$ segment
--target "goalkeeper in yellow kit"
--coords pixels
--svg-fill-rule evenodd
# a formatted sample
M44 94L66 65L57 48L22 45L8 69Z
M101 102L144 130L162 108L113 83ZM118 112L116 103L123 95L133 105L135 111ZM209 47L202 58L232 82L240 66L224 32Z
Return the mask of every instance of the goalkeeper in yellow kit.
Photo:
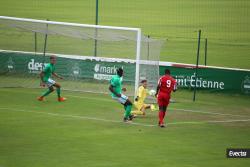
M135 99L134 105L136 109L137 110L132 111L131 114L135 115L133 116L140 115L145 115L146 113L146 109L151 109L151 111L154 111L155 110L155 106L152 104L145 104L144 101L149 93L148 89L147 88L147 80L143 80L141 81L141 85L138 89L137 93L137 97Z

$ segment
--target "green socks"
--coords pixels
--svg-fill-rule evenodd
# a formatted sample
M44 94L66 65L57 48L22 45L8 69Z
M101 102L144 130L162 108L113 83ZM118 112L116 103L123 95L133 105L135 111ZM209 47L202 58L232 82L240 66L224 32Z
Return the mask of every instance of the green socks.
M61 94L60 88L58 88L56 89L58 98L62 97L60 95L60 92Z
M44 97L48 95L52 92L51 90L48 90L41 96Z
M54 91L48 90L41 96L44 97L48 95L52 92ZM58 88L56 89L58 98L60 98L60 94L61 94L60 88Z
M132 105L126 105L128 106L124 107L125 108L125 112L124 117L127 118L131 115L131 113Z

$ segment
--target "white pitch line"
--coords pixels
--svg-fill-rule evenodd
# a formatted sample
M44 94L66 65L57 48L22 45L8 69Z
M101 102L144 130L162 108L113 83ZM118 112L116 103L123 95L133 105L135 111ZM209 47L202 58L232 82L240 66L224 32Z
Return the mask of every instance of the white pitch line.
M245 115L229 114L215 112L201 111L197 110L183 109L171 108L170 106L169 110L175 110L179 111L192 112L196 113L209 114L215 115L228 116L242 117L246 118L250 118L250 117ZM84 97L72 95L68 95L66 96L77 98L87 99L91 99L95 100L95 98ZM112 102L113 101L112 99L108 100L110 99L97 99L100 100Z
M171 110L183 111L188 112L198 113L207 114L215 115L228 116L232 116L239 117L250 118L249 116L245 115L229 114L215 112L203 111L196 110L184 109L173 108L169 107L169 110ZM111 99L107 99L92 97L88 97L73 95L65 95L69 97L84 99L95 100L97 100L110 102L114 102L115 101ZM37 94L36 92L32 92L18 91L22 93ZM15 92L16 94L16 91L8 90L6 91L11 92Z
M219 120L205 121L198 121L196 122L194 121L180 122L166 123L169 125L185 124L199 124L214 123L225 123L240 122L250 122L250 119L246 119L242 120Z
M83 97L85 96L81 97L83 96L68 95L66 96L70 97L83 99L96 100L105 101L110 102L114 102L114 100L112 99L107 99L92 97Z
M101 118L91 117L83 116L73 115L69 115L53 113L37 111L33 111L20 109L2 108L0 108L0 110L5 110L14 111L23 112L36 113L48 115L59 117L64 117L73 118L89 120L100 121L104 122L119 123L123 123L122 121L110 120ZM214 123L224 123L241 122L250 122L250 119L246 119L242 120L235 120L213 121L215 120L209 121L203 121L194 122L196 121L181 122L177 122L167 123L167 125L174 125L191 124L197 124ZM131 122L132 123L127 123L129 124L141 126L148 127L154 127L158 125L152 124L147 124Z
M239 117L250 118L249 116L245 115L230 114L221 113L215 112L202 111L194 110L184 109L170 108L170 110L184 111L187 112L201 113L206 114L218 115L225 116L232 116Z
M34 111L19 109L4 108L0 108L0 110L6 110L13 111L24 112L35 113L49 115L59 117L64 117L73 118L89 120L99 121L115 123L125 123L121 121L111 120L100 118L84 116L72 115L59 114L55 113L46 112L38 111ZM130 124L149 127L156 126L154 125L140 123L137 123L132 122L127 124Z

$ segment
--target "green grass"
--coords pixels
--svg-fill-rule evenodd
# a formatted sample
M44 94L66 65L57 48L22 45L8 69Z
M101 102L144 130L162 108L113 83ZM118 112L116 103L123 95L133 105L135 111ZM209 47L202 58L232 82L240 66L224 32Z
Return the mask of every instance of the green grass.
M247 159L226 159L225 154L226 148L234 147L237 148L249 148L250 122L212 123L205 123L208 121L244 120L250 118L249 96L214 94L210 94L203 92L198 92L197 97L197 102L192 102L192 92L182 90L173 94L173 98L177 103L171 103L166 120L168 127L162 130L156 126L146 126L148 125L157 125L157 112L147 112L146 117L135 118L134 122L139 124L128 124L122 123L122 106L115 102L109 96L103 95L62 91L63 95L69 99L63 103L56 102L56 94L49 95L46 102L42 102L36 101L36 97L43 91L39 89L7 88L0 88L0 166L7 167L17 166L22 167L57 167L66 167L70 166L74 167L83 166L93 167L102 166L116 167L135 166L139 167L164 166L188 167L213 166L250 166L250 161ZM191 112L191 110L200 112Z
M63 85L64 90L79 91L91 92L109 94L108 87L109 81L96 81L91 78L87 79L82 79L70 77L69 78L65 78L62 80L60 80L60 84ZM20 75L0 75L0 87L19 88L19 87L28 88L40 88L40 83L39 79L38 74L34 74L33 76L22 75L18 74ZM128 94L126 95L134 95L134 82L124 82L122 85L128 89L126 93Z
M111 0L107 1L100 1L99 12L99 24L104 25L124 26L133 27L141 27L145 35L150 35L153 37L167 39L166 43L163 48L160 59L163 61L171 61L185 63L195 63L197 43L197 30L202 29L202 48L201 55L204 56L204 38L208 38L208 65L233 67L250 69L250 58L249 54L250 50L250 22L248 21L250 16L250 1L242 0L232 1L234 0L184 0L158 0L152 1L130 0ZM62 0L55 0L51 1L47 0L23 0L21 1L11 0L0 2L0 15L40 19L47 19L59 21L95 24L95 1L91 0L87 0L83 1L79 0L70 1ZM8 35L1 34L1 49L24 48L28 50L33 50L33 44L32 37L21 38L28 44L23 48L22 41L19 46L15 43L19 40L14 35L13 39ZM60 51L67 46L67 50L64 50L65 53L79 53L88 54L84 48L76 47L75 43L70 46L67 42L54 43L50 41L53 49ZM201 58L201 64L205 60ZM88 43L86 46L90 46Z
M61 92L69 99L64 103L57 102L55 94L49 96L45 102L39 102L35 99L44 90L38 89L12 88L0 88L0 167L7 167L77 167L81 166L92 167L121 167L134 166L138 167L167 166L181 167L240 166L244 167L250 165L249 159L227 159L225 154L226 148L250 148L250 121L228 122L219 121L242 120L250 119L250 96L211 93L198 91L196 103L192 102L192 92L185 90L180 90L173 94L173 99L177 102L170 104L166 120L168 127L164 129L157 128L157 112L147 112L146 117L135 118L134 124L126 124L122 122L122 106L106 95L63 91ZM208 38L208 65L224 66L250 69L250 20L250 1L242 0L181 0L157 0L153 1L131 0L110 0L100 2L99 24L119 26L140 27L145 34L153 37L166 39L166 43L163 47L160 59L164 61L170 61L186 63L195 63L197 43L197 30L202 28L202 40L201 55L204 55L204 37ZM0 15L29 18L92 24L95 24L95 1L91 0L24 0L20 1L9 0L0 2ZM79 54L88 55L93 48L92 41L86 41L82 43L77 40L62 38L58 41L52 37L48 39L48 51L69 54ZM25 50L34 51L34 37L29 34L7 31L0 28L0 49ZM21 79L16 82L16 78L9 77L0 83L5 86L10 82L20 85ZM38 36L38 51L43 51L43 36ZM107 53L106 43L100 46L102 53ZM37 81L31 80L23 85L38 84ZM120 46L116 46L109 52L116 53ZM82 83L75 86L83 87L90 86ZM73 82L66 85L72 87L77 83ZM201 62L205 61L202 56Z

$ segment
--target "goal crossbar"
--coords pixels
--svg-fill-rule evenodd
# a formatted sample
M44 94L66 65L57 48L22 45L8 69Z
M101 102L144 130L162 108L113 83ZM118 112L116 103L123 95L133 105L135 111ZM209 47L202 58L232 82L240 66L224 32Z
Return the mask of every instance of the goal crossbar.
M70 26L81 27L96 28L105 29L122 30L134 31L138 31L141 29L139 28L124 27L112 26L97 25L85 24L76 23L62 22L55 21L41 20L34 19L22 18L12 17L4 16L0 16L0 19L8 20L19 21L29 22L36 23L41 23L55 25L63 25Z
M154 61L159 63L159 55L158 51L161 47L155 47L158 49L152 49L149 51L149 45L152 41L152 47L155 43L159 42L159 46L163 43L159 40L150 39L144 36L140 28L122 27L116 26L112 26L96 25L75 23L63 22L43 20L32 19L28 18L21 18L4 16L0 16L0 24L13 28L24 30L31 32L35 32L46 35L62 35L69 36L73 38L88 39L103 41L115 41L113 42L120 41L133 41L135 44L133 50L134 54L130 54L135 56L135 70L134 95L136 95L136 90L139 86L140 80L142 80L141 74L146 75L148 74L144 67L142 68L143 64L145 67L145 61ZM88 28L92 30L91 33L93 34L81 34L81 28ZM70 28L64 29L63 28L57 33L57 29L53 29L53 26L62 26ZM99 37L99 31L97 30L109 31L109 33ZM151 56L155 56L157 60L151 59L147 59ZM71 26L76 28L69 32ZM48 26L52 25L52 30L49 30ZM133 33L133 37L126 35L132 33ZM124 31L125 34L120 34L121 31ZM147 57L146 55L146 51L144 50L148 50ZM113 32L108 30L114 30L114 34ZM1 50L6 48L0 48ZM147 68L148 71L151 68ZM31 24L35 27L29 25ZM157 63L154 64L157 66ZM101 35L103 35L100 31Z

